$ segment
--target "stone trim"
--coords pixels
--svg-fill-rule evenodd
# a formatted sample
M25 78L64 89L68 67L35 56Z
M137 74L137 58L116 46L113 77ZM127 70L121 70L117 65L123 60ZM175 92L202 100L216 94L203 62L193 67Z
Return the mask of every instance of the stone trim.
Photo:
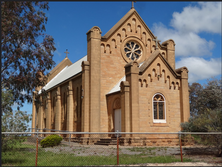
M172 73L176 79L180 78L180 74L177 73L169 64L163 56L161 56L161 54L159 50L156 50L156 51L152 53L150 57L139 67L139 72L141 76L145 71L152 63L152 61L153 63L155 59L159 56L160 58L163 62L168 68Z

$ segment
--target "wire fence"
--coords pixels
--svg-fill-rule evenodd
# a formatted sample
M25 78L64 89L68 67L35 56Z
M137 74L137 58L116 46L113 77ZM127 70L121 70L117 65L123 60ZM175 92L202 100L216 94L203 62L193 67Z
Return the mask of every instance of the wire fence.
M149 133L111 132L106 133L100 132L64 132L53 130L56 132L45 132L50 130L48 129L40 129L36 132L2 132L2 165L5 166L50 166L71 166L106 165L142 164L156 162L162 163L173 162L180 162L191 161L188 159L183 159L183 154L191 154L192 151L197 151L197 147L190 149L186 146L198 145L198 148L204 148L206 153L211 154L216 154L217 148L206 150L209 147L203 147L203 145L209 145L216 146L214 142L218 142L222 141L222 132L209 132L205 133L199 132L181 132L163 133L165 132ZM61 136L62 140L60 144L52 147L44 147L41 141L47 137L54 134ZM210 138L211 143L208 142Z

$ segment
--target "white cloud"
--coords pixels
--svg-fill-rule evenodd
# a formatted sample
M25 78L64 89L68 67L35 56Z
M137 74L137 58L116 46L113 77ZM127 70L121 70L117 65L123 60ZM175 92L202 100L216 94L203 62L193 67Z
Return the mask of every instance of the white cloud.
M214 59L212 58L208 61L202 58L196 57L188 57L186 58L181 58L181 60L177 61L176 64L176 68L179 68L185 66L187 67L189 71L188 76L189 74L188 82L191 83L204 79L208 79L214 76L220 75L221 73L221 59Z
M56 47L59 48L60 48L60 44L59 40L56 44Z
M55 52L60 58L61 54L57 49Z
M183 32L196 32L194 33L204 32L217 33L221 34L221 2L198 2L198 6L191 6L185 7L181 13L175 12L173 14L173 18L171 21L171 26L178 30L179 30Z
M176 44L176 48L175 52L176 56L212 56L211 50L214 48L215 44L214 42L210 40L208 41L197 34L203 32L213 33L217 33L221 34L221 2L198 2L198 6L189 6L185 7L181 13L175 12L173 13L173 17L170 24L173 28L168 28L161 23L154 23L152 28L155 35L163 42L169 39L173 39Z
M213 41L207 41L206 39L202 38L196 34L192 32L183 33L183 32L171 29L169 29L161 23L159 23L153 25L154 33L158 38L162 40L162 42L163 42L169 39L173 39L174 40L176 44L176 48L175 51L176 56L203 56L207 55L207 56L212 54L210 51L214 48L215 44Z
M62 54L58 51L60 47L60 42L58 40L55 44L56 49L54 53L58 55L60 57Z

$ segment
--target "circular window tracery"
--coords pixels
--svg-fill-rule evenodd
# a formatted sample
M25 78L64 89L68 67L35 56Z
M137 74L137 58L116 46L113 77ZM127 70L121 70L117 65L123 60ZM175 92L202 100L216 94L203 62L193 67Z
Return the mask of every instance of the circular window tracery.
M127 42L124 47L124 49L126 57L127 57L132 60L135 60L139 59L142 55L142 49L140 45L136 42L132 41L128 42Z

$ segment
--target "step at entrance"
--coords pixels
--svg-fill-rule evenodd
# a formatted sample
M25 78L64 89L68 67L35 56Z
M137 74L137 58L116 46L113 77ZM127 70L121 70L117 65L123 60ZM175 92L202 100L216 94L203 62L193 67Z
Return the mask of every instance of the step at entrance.
M103 138L105 139L101 139L95 143L93 144L96 145L108 145L106 146L111 145L116 145L117 143L117 139L115 138Z

